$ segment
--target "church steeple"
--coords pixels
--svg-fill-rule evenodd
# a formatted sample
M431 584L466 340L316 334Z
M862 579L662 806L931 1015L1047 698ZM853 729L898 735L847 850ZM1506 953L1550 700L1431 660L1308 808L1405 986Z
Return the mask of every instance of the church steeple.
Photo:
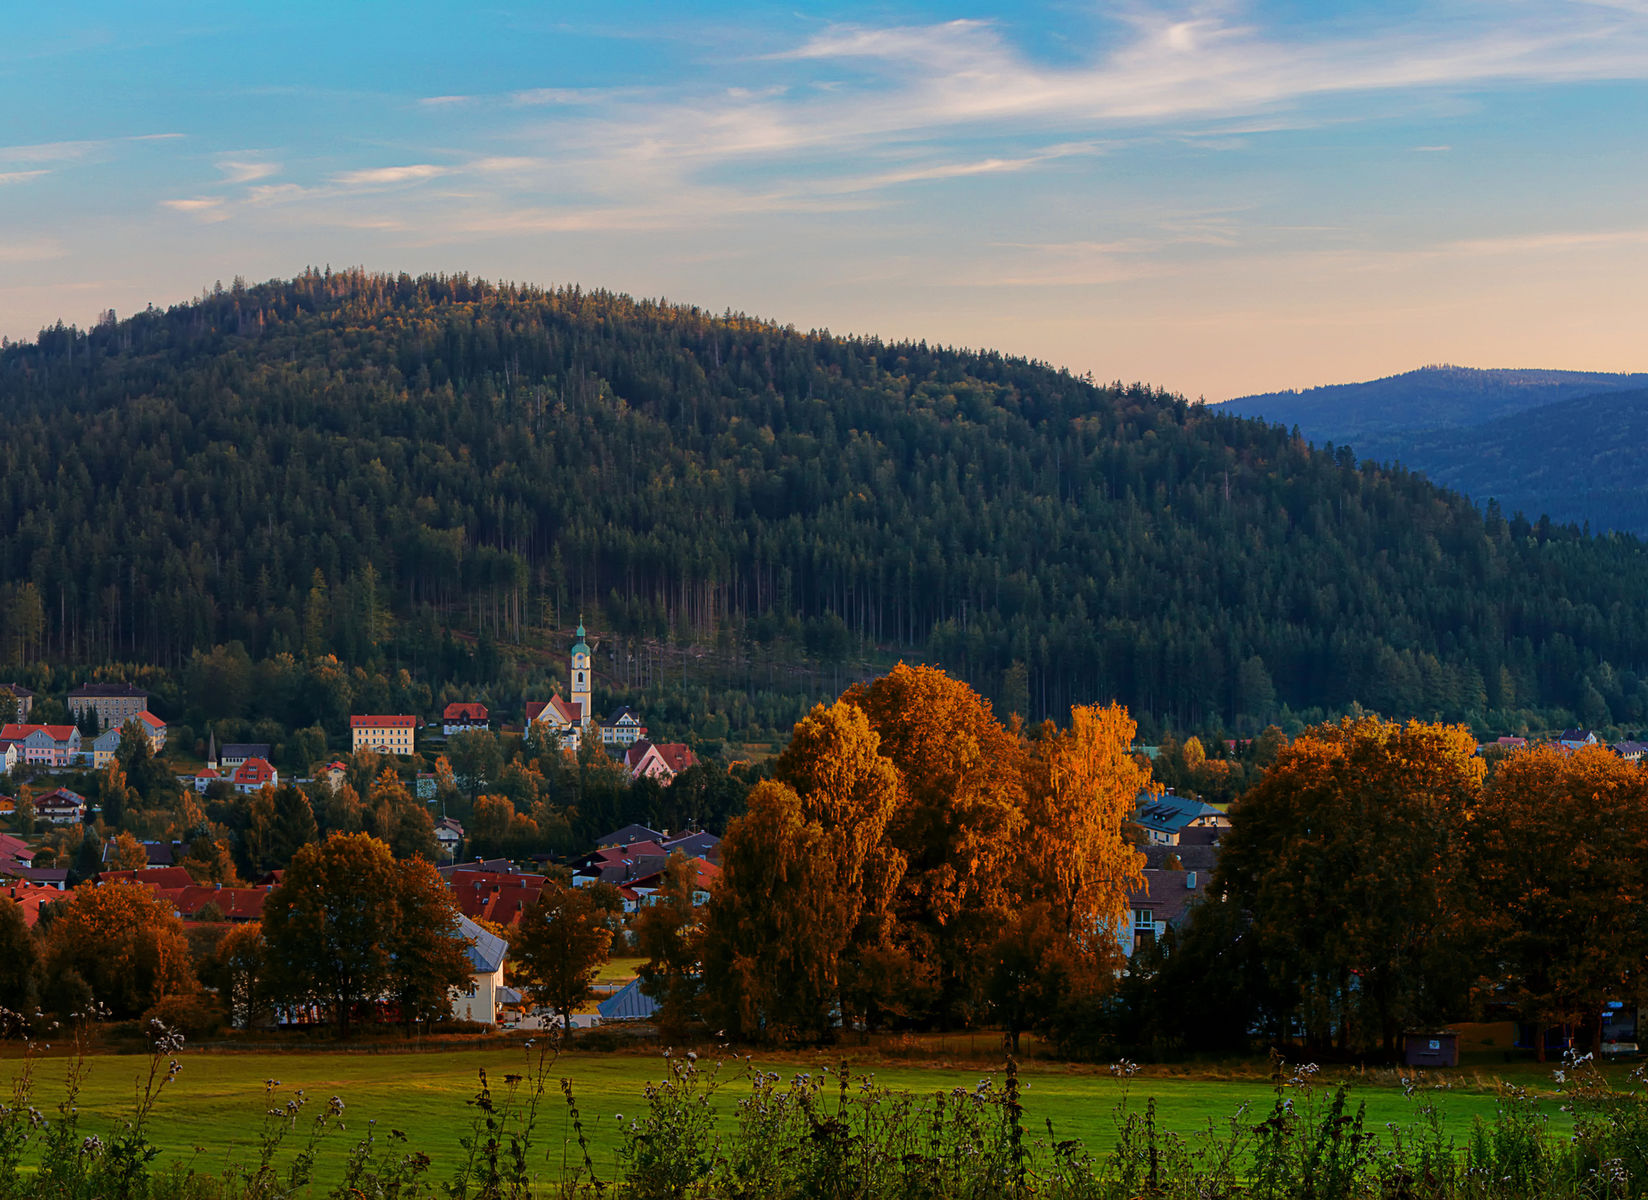
M590 649L585 641L586 633L581 621L576 630L576 640L571 650L570 675L570 700L580 706L579 715L583 728L589 728L593 720L592 705L592 678Z

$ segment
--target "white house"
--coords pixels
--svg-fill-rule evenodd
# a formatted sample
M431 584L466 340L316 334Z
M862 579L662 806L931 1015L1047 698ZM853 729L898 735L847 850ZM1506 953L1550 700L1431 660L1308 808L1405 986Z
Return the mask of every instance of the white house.
M647 732L638 715L629 707L622 707L607 721L602 723L601 728L602 741L604 745L617 745L627 747L644 737Z
M508 944L466 917L459 917L460 935L468 941L468 954L472 969L471 980L467 989L453 995L453 1015L457 1020L496 1025L503 987L504 965L508 950Z

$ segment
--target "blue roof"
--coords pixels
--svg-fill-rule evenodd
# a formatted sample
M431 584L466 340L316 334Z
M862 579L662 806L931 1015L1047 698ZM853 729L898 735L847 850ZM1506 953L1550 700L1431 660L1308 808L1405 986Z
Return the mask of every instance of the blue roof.
M641 980L635 979L614 995L597 1004L597 1010L603 1021L622 1020L649 1020L658 1010L659 1004L641 991Z
M1139 796L1135 819L1139 825L1165 832L1182 831L1198 818L1223 816L1220 810L1201 801L1169 794L1154 796L1144 793Z
M500 968L508 951L508 943L484 929L469 918L460 916L459 920L460 934L468 943L467 952L476 973L489 974Z

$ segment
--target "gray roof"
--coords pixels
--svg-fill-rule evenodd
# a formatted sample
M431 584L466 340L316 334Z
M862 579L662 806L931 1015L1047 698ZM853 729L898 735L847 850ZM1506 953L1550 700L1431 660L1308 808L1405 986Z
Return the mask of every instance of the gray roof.
M664 850L672 852L679 850L690 857L701 858L714 857L722 840L709 832L694 832L682 835L662 843Z
M641 991L641 980L635 979L609 998L597 1004L597 1011L603 1021L628 1020L646 1020L652 1018L659 1008L658 1003Z
M1179 871L1147 869L1143 872L1145 886L1132 892L1130 902L1134 908L1147 908L1154 911L1156 918L1177 927L1189 908L1206 889L1208 881L1206 876L1195 871Z
M484 929L469 918L459 916L460 935L469 942L467 952L471 962L477 973L490 974L501 966L508 951L508 944L502 939Z
M255 758L270 759L270 744L224 744L219 751L219 759L228 758L242 758L246 759Z
M596 848L602 848L625 845L645 841L660 842L664 835L660 832L639 824L630 824L598 839Z
M1218 844L1200 844L1182 839L1178 845L1151 845L1144 848L1147 869L1169 869L1169 861L1176 859L1182 869L1202 872L1204 877L1210 877L1217 864L1218 858Z

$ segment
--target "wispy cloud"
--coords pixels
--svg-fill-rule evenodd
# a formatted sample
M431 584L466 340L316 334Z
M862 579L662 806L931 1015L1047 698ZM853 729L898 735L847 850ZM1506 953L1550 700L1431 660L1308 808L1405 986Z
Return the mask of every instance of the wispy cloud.
M220 160L215 165L223 175L225 183L238 184L253 182L279 173L281 169L280 164L264 161L242 160Z
M450 174L454 168L426 163L397 166L361 169L338 173L332 177L335 182L344 186L379 185L389 185L427 180Z
M0 172L0 186L22 182L47 175L49 171L42 169L24 171L6 172Z
M15 263L45 261L63 257L65 253L63 246L55 238L37 238L13 241L0 240L0 262L11 262Z

